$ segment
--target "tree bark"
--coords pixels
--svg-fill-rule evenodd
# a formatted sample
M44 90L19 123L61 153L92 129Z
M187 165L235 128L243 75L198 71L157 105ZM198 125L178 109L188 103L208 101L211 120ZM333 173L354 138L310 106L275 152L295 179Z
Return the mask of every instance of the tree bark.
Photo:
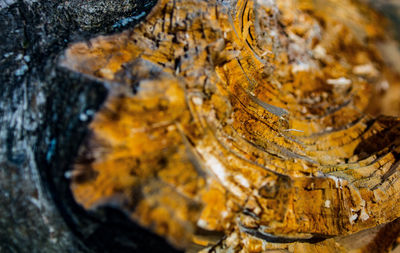
M150 10L156 1L114 1L102 0L82 1L44 0L46 1L0 0L0 7L0 84L0 252L126 252L173 251L171 247L162 239L135 225L126 225L128 220L123 214L111 209L104 209L89 214L76 204L69 191L69 183L64 176L64 172L68 170L82 138L85 134L87 121L78 116L83 112L96 109L105 97L105 92L99 85L75 74L67 73L57 67L57 57L70 42L84 40L99 34L107 34L131 27L138 21L132 17Z
M87 125L90 120L90 112L97 110L106 97L106 90L96 82L76 73L69 72L56 66L57 59L70 42L86 40L100 34L110 34L133 26L141 19L133 18L148 12L156 1L152 0L144 1L136 0L124 1L92 0L88 1L72 0L45 0L41 1L27 0L0 0L0 77L0 252L175 252L165 240L134 224L122 212L109 208L102 208L94 212L87 212L77 205L69 189L69 183L64 173L69 170L83 138L87 132ZM399 4L392 5L387 1L382 1L384 9L395 22L399 22ZM387 6L398 6L393 9Z

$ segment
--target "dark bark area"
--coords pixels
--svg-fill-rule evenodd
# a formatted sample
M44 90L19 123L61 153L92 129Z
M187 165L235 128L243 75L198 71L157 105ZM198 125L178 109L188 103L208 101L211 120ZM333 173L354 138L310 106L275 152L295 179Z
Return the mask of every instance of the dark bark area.
M109 208L104 208L94 212L88 213L75 203L69 189L69 181L64 175L68 170L86 131L86 127L93 112L100 106L106 95L106 91L100 84L65 70L57 66L58 58L69 43L87 39L101 33L106 34L130 28L152 8L156 1L116 1L102 0L82 1L78 0L66 1L61 0L27 1L0 0L0 11L0 137L0 252L135 252L174 251L171 247L162 239L132 223L122 212Z

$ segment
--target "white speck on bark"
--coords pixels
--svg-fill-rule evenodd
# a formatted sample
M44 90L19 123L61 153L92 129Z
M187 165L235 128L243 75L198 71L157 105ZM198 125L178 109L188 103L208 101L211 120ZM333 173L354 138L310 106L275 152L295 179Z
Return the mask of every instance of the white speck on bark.
M349 217L350 224L354 224L354 222L358 217L358 215L356 214L354 214Z
M344 77L339 77L341 78L333 79L329 79L328 78L327 83L331 85L342 86L346 86L351 84L352 82L351 80Z
M330 200L326 200L324 205L326 209L327 208L330 208L331 204L331 201Z

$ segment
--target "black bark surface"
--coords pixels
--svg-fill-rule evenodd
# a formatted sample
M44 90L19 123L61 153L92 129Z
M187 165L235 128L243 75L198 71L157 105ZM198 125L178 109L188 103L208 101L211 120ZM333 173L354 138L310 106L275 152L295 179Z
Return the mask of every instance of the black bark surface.
M99 107L107 95L107 91L101 84L61 68L57 64L58 58L70 42L82 41L100 34L108 34L131 28L139 21L138 17L149 11L156 1L122 0L0 0L0 248L1 252L175 252L165 240L131 222L124 214L111 208L104 208L91 212L87 212L75 203L69 189L69 181L64 175L69 169L79 146L87 130L87 125L92 115Z

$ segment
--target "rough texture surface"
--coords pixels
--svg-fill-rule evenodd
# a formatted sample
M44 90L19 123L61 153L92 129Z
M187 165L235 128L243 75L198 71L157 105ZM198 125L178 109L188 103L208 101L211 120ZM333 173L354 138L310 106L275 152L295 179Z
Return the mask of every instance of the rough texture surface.
M57 58L70 42L86 40L100 33L109 33L130 27L139 20L144 18L143 14L153 5L153 1L107 1L97 0L84 1L74 0L68 1L54 0L0 0L0 83L0 252L140 252L173 251L163 240L131 223L122 213L114 209L102 208L88 213L76 204L69 190L69 183L64 173L69 170L82 139L86 134L86 127L93 114L105 99L107 91L99 82L57 67ZM390 224L389 228L377 233L386 238L387 231L395 231L396 226ZM396 8L387 8L390 1L384 1L386 10L395 13ZM377 253L381 247L373 239ZM350 237L348 245L355 245Z
M116 206L127 212L135 221L166 237L175 246L188 249L193 245L210 247L204 251L261 252L274 249L295 252L325 251L336 252L350 251L347 245L335 239L394 221L400 216L400 120L396 117L370 115L400 109L397 98L392 99L388 109L375 96L381 88L396 93L399 86L398 76L385 60L385 53L379 49L392 42L384 27L384 19L368 8L353 1L295 1L291 0L261 1L242 0L236 1L159 1L148 17L135 30L72 45L66 52L61 65L103 82L109 91L108 99L90 125L91 132L82 146L73 170L68 174L72 180L72 190L77 201L90 210L105 205ZM399 231L396 227L388 238L388 245L380 244L382 250L390 249ZM351 248L352 251L367 251L372 249L373 240ZM206 234L212 234L214 240L208 241Z
M63 173L68 170L81 139L85 135L87 122L78 116L82 113L96 109L105 97L105 90L95 83L77 75L68 73L57 68L57 57L70 42L88 39L96 34L113 32L132 26L154 5L155 1L125 1L122 5L112 1L7 1L0 1L0 84L0 252L110 252L114 250L124 252L168 250L169 246L162 240L142 229L126 225L128 221L122 214L110 209L103 209L96 213L87 213L77 206L69 192L68 182Z

